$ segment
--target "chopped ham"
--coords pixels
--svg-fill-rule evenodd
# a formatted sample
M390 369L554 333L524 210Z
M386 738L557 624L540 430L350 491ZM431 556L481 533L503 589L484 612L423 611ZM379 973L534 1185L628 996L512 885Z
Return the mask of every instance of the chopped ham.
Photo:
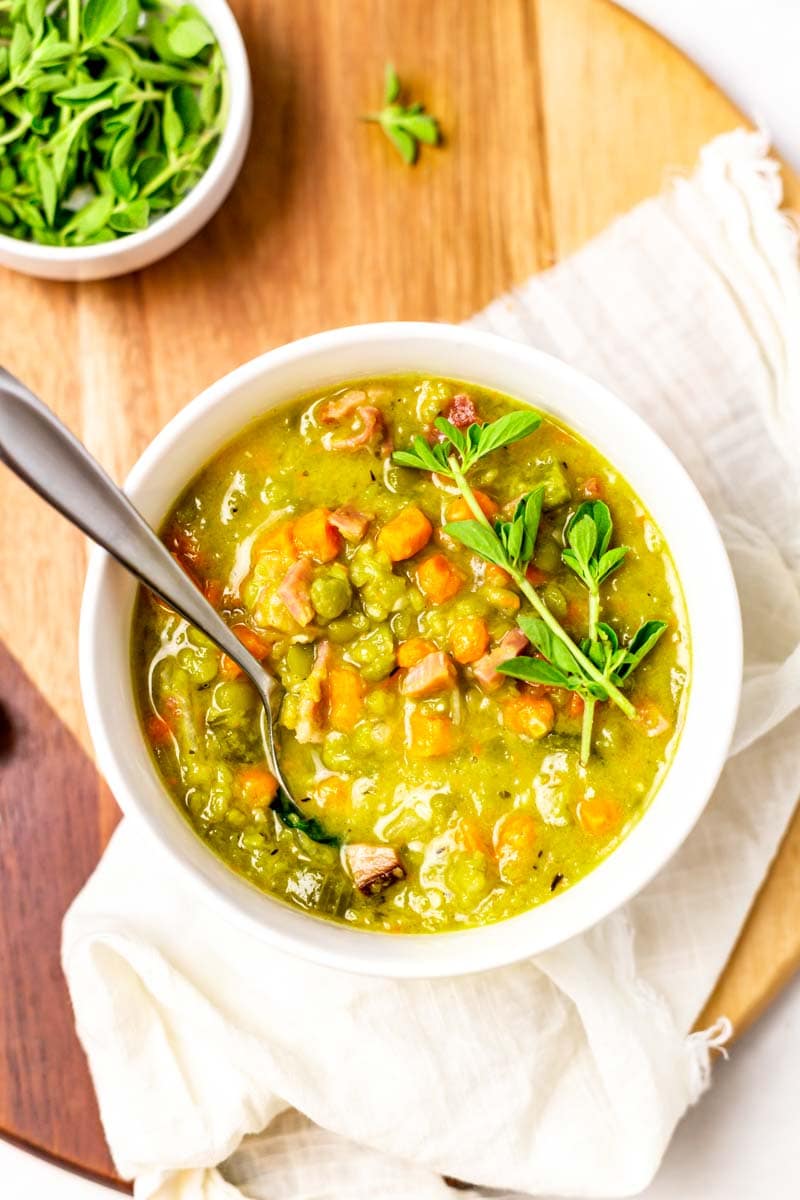
M323 742L325 731L325 720L327 704L327 681L331 657L331 644L324 640L317 644L315 659L311 672L303 683L299 696L297 725L295 732L296 740L302 744Z
M367 392L357 389L350 389L342 395L334 398L323 403L320 407L317 414L319 420L324 424L338 424L351 415L359 408L367 403Z
M473 669L476 678L483 688L488 691L494 691L503 681L505 677L496 670L499 665L521 654L529 646L529 641L520 628L514 628L504 635L499 644L476 662Z
M294 619L301 625L306 626L313 620L315 613L310 597L310 585L313 574L311 559L304 557L290 567L277 591L277 595Z
M375 406L363 405L357 409L354 426L360 424L361 428L356 432L351 432L350 437L338 438L329 433L323 436L322 443L326 450L356 450L368 445L375 438L378 433L383 431L383 418L381 413Z
M357 888L364 894L375 893L405 877L405 871L397 853L391 846L378 844L356 843L344 846L343 855L345 865Z
M428 696L447 689L452 686L456 674L454 666L448 655L441 651L435 651L428 654L408 670L404 680L402 689L404 694L416 697Z
M371 520L370 517L349 506L343 506L333 511L329 519L329 523L340 532L345 539L350 542L357 542L362 539Z
M452 398L443 414L456 428L463 429L474 423L481 423L481 418L473 400L470 396L464 393L459 393Z

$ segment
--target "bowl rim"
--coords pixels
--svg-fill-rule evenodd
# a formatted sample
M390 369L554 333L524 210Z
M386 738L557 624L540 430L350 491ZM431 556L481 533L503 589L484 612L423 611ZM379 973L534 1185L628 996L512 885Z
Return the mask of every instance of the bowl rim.
M266 352L223 376L180 410L149 444L127 477L125 488L136 504L147 499L149 484L193 427L211 418L235 396L258 384L267 391L269 374L307 361L310 370L336 351L387 352L411 340L453 355L452 377L491 387L492 360L532 374L539 392L535 404L582 433L581 422L561 412L542 389L560 387L575 409L591 410L604 423L612 418L641 452L649 452L647 476L662 475L687 509L681 548L701 565L687 586L669 529L679 526L644 501L670 546L684 591L693 656L689 697L680 739L659 787L642 816L618 846L587 875L547 903L491 925L443 933L391 935L344 926L299 910L262 892L231 870L201 842L164 788L150 756L149 798L160 797L150 808L131 786L132 766L114 731L114 706L106 703L109 662L120 648L108 631L114 612L114 589L136 592L122 570L98 547L91 552L81 611L79 655L82 695L99 766L124 812L142 822L182 878L224 910L232 922L280 950L329 967L380 977L427 978L463 975L503 966L545 951L587 930L639 892L677 851L705 808L725 762L737 717L742 678L742 626L733 573L716 524L698 490L679 460L643 419L607 388L551 355L518 342L463 326L418 322L389 322L346 327L308 336ZM487 358L486 377L458 370L459 352ZM126 682L111 680L135 712L140 750L144 745L135 711L131 671ZM228 439L246 427L252 418L230 422ZM640 496L643 490L624 467L620 470ZM620 455L609 454L602 443L597 448L617 467ZM130 614L128 610L126 659L129 663ZM211 455L197 454L198 467ZM697 632L702 632L704 645L696 646Z
M215 155L197 184L170 210L157 218L145 229L111 241L83 247L65 247L44 245L0 233L0 251L10 266L13 258L19 263L74 265L110 262L125 254L133 256L158 242L166 241L224 187L220 200L224 199L225 183L230 173L236 176L242 151L241 134L250 122L251 92L251 77L245 44L239 26L227 0L192 0L211 26L221 50L229 79L229 111Z

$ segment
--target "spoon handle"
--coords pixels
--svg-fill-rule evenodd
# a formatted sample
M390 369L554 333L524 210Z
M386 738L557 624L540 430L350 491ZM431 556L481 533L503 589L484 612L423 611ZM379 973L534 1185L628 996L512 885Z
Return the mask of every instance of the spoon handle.
M0 366L0 459L38 494L109 553L130 572L213 641L252 678L269 708L276 682L242 644L178 564L128 498L78 440L35 395L6 370Z

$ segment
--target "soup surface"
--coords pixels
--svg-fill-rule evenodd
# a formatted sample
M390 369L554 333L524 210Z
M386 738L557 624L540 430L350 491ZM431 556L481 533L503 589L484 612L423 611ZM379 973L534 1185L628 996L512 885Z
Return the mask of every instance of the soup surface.
M661 534L630 487L593 447L549 418L496 393L450 380L403 376L353 383L282 406L247 428L190 482L162 529L167 545L250 651L280 677L284 689L279 718L282 766L296 802L278 793L265 754L256 691L233 662L147 591L138 597L133 630L133 666L143 725L166 786L201 838L231 867L267 892L314 913L383 932L428 932L493 922L540 904L586 875L623 838L656 791L680 732L688 684L689 638L679 585Z

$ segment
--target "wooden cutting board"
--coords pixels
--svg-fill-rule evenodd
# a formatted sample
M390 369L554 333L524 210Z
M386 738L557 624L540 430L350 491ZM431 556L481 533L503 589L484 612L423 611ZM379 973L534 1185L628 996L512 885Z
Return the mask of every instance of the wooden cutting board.
M183 250L143 273L107 283L62 286L1 272L0 361L42 394L119 480L163 422L216 377L272 345L327 327L379 319L463 319L500 293L572 251L631 206L659 189L670 168L690 168L702 143L741 120L713 85L655 34L601 0L235 0L255 75L255 125L248 160L233 194L215 220ZM62 912L95 863L119 815L95 771L79 698L76 655L78 610L87 549L79 536L4 471L0 476L0 895L0 1132L97 1178L114 1179L57 961ZM800 959L797 912L800 823L796 820L701 1023L724 1010L741 1030L766 1003ZM442 119L447 144L407 170L377 130L355 119L380 101L384 61L393 59L405 83ZM788 179L790 197L800 196L797 180Z

